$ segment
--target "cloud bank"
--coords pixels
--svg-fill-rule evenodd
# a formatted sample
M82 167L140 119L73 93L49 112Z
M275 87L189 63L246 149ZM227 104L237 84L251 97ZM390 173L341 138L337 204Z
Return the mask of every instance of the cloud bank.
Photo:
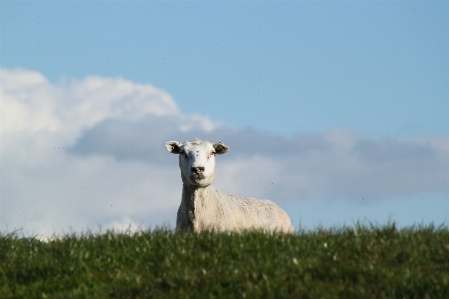
M184 141L195 137L216 142L220 140L232 148L227 155L218 157L216 185L226 192L247 196L271 199L282 205L294 201L321 199L335 200L364 198L374 200L437 193L449 194L449 136L422 136L411 139L374 138L366 134L335 129L322 133L300 133L288 138L255 129L235 129L201 115L189 115L182 112L168 93L149 84L138 84L119 78L92 77L53 84L40 73L24 69L2 69L0 73L1 87L1 179L0 230L10 231L21 228L27 233L51 234L57 232L116 227L120 228L129 223L146 227L174 223L181 195L181 181L176 158L165 150L164 143L170 140Z

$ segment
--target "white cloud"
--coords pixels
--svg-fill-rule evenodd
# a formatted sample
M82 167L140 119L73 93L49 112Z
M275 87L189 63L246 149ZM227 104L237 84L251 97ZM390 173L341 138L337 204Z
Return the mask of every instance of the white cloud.
M449 193L449 158L448 138L438 137L417 138L413 140L401 141L388 139L378 140L363 135L359 135L337 130L332 130L321 136L298 136L292 140L283 140L275 150L284 155L266 153L258 147L253 148L254 155L243 155L239 158L226 161L221 166L225 174L217 177L223 177L224 186L227 190L238 191L246 190L250 194L258 194L279 200L348 199L382 199L426 193ZM295 148L295 144L304 144L308 140L320 140L296 151L286 148L291 147Z
M165 116L179 114L179 110L173 99L165 92L150 85L137 84L118 78L113 79L109 78L89 77L83 80L73 80L68 84L59 86L52 84L39 73L23 69L1 69L2 122L3 130L28 130L32 131L47 130L51 131L70 130L78 131L92 126L106 119L138 120L147 115Z
M282 204L292 200L315 199L378 199L427 193L449 194L449 136L424 136L406 140L388 139L375 139L365 134L357 134L340 130L331 130L323 134L297 134L290 139L257 130L235 130L201 115L187 115L180 112L174 100L165 92L150 85L137 84L121 79L92 77L57 85L50 82L39 73L22 69L4 69L0 71L1 85L1 179L0 230L23 228L24 232L49 235L55 232L92 230L109 228L126 229L128 225L148 227L169 223L173 225L181 194L181 181L176 157L166 152L164 142L170 140L184 140L196 137L213 141L222 141L232 148L227 155L218 157L216 186L227 192L252 197L271 199Z
M60 121L55 113L57 96L58 90L49 84L45 77L38 73L18 69L16 70L3 70L0 72L1 88L1 108L2 134L12 130L26 130L30 131L49 130L56 130L61 126Z
M174 222L173 217L167 218L167 210L176 209L180 196L181 186L177 179L178 188L173 188L173 182L167 181L165 177L178 177L176 169L133 161L120 161L104 155L88 156L74 155L67 151L86 130L108 120L137 122L146 117L161 117L184 120L175 130L180 130L183 124L190 122L207 131L215 124L205 117L182 115L173 99L165 92L150 85L140 85L120 79L107 79L92 77L58 86L51 83L39 73L22 69L2 69L0 73L1 83L1 182L0 227L11 230L21 228L30 233L50 234L56 231L74 229L78 231L89 227L95 230L99 225L106 229L108 224L114 225L132 217L143 224L155 226L166 221Z

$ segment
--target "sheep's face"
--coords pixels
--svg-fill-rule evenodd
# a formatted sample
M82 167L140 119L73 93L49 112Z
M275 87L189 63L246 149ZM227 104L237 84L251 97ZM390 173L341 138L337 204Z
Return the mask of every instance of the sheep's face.
M179 154L179 164L181 171L181 176L184 184L186 184L201 187L209 186L214 181L215 165L215 154L225 154L229 149L227 146L220 142L215 144L205 141L197 140L180 143L176 141L170 141L165 144L168 151L174 154Z

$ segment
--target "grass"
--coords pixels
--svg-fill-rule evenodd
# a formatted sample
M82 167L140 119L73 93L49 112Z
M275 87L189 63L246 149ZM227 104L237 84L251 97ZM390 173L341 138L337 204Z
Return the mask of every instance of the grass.
M398 230L394 223L380 227L359 225L328 230L322 229L301 232L295 235L268 235L256 232L241 234L211 233L197 234L183 234L165 230L121 234L110 232L99 234L67 235L60 240L47 243L22 239L15 235L0 235L0 298L427 298L449 298L449 227L415 227Z

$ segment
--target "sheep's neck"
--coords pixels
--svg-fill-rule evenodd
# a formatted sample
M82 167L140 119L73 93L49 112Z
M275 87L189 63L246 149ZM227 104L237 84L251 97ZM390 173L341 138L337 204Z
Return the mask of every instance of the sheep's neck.
M186 207L190 210L194 210L195 209L195 205L202 204L202 201L204 201L205 196L204 196L209 186L203 187L197 187L189 185L184 184L183 187L183 198L185 201Z
M206 196L211 185L204 187L197 187L189 185L183 184L183 198L187 218L190 225L193 228L196 217L199 211L204 209Z

